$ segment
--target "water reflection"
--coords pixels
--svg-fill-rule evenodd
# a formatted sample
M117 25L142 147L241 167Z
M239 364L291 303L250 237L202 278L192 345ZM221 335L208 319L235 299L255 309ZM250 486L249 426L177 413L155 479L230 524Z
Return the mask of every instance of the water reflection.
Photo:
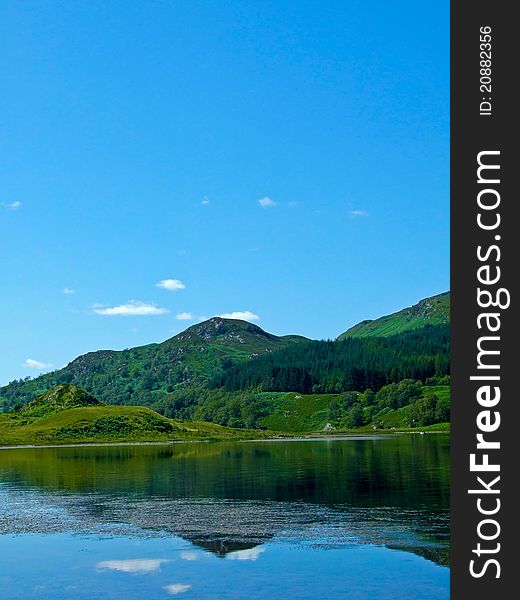
M304 442L190 443L165 446L138 446L19 449L0 452L0 532L106 532L147 536L175 534L218 556L253 562L265 549L265 543L273 539L331 548L362 543L383 545L421 555L440 564L447 564L449 548L449 437L442 435L418 436L407 435L382 438ZM106 562L126 564L132 561L115 560Z
M121 572L142 574L151 573L160 569L161 565L172 561L165 559L128 559L126 560L110 560L98 562L96 566L98 570L112 570Z

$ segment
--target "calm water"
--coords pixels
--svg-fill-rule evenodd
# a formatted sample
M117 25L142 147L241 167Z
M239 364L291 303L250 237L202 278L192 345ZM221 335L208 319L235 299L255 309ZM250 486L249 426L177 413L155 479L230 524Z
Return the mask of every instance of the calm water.
M332 440L213 443L189 443L155 446L92 447L0 450L0 595L2 599L97 599L238 598L322 598L442 600L449 597L449 437L444 435L402 435Z

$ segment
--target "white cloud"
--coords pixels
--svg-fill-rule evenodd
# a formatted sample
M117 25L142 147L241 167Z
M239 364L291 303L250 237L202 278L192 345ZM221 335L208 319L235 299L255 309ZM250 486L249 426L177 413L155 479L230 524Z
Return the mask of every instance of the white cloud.
M176 315L176 319L183 321L188 321L193 320L193 316L192 313L188 312L183 312Z
M156 287L164 289L171 291L176 291L181 290L186 288L185 284L180 281L181 280L175 279L164 279L157 283Z
M352 210L350 211L350 215L354 217L367 217L369 216L367 211L358 209L356 210Z
M127 560L110 560L97 563L96 568L104 570L106 569L129 573L137 573L144 574L153 572L159 570L162 564L172 562L166 559L131 559Z
M62 289L62 293L66 295L70 295L75 294L75 289L67 287L65 287Z
M187 254L187 251L184 249L179 249L178 251L177 249L177 254L181 256L183 256Z
M277 204L275 201L268 197L264 197L260 199L259 198L258 203L259 205L264 208L276 206Z
M182 560L193 561L197 561L198 557L197 553L192 551L184 551L182 552L181 552L180 556Z
M247 311L237 311L216 315L222 318L231 319L237 319L241 320L252 321L258 320L261 318L254 313L246 310Z
M15 201L10 203L5 203L3 204L6 210L10 211L14 211L19 209L20 207L21 209L22 203L19 201Z
M26 359L22 365L22 367L40 370L50 369L53 365L49 363L45 363L43 362L29 358L27 359Z
M201 204L204 205L209 205L210 203L210 201L206 196L202 199Z
M189 584L174 583L176 584L172 584L162 587L170 594L175 595L188 591L192 586Z
M111 307L102 307L98 305L94 305L93 309L96 314L107 316L145 316L165 314L169 312L167 309L159 307L154 304L131 300L125 304Z
M258 546L253 548L236 551L229 553L226 557L226 559L231 560L242 560L256 561L261 554L267 550L264 546Z

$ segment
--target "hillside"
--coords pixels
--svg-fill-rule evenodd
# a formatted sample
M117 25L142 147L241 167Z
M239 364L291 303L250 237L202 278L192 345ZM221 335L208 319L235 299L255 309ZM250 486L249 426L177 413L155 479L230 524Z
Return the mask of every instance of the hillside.
M232 439L240 437L251 437L252 433L244 431L239 432L216 424L197 422L186 422L169 419L148 408L143 407L109 406L103 404L83 390L73 385L61 385L42 394L21 410L15 413L5 413L0 416L0 445L93 443L162 441L218 439ZM259 432L254 432L256 438Z
M385 337L420 328L426 325L441 325L450 323L450 291L421 300L420 302L395 313L372 320L365 320L352 327L336 338L342 340L351 337Z
M62 369L43 375L32 380L17 380L0 389L0 398L5 410L10 410L19 405L28 403L37 395L57 385L68 383L80 386L107 404L142 405L149 406L175 390L204 383L223 368L242 361L246 361L268 352L272 352L308 340L301 336L275 336L248 322L216 317L191 327L162 343L143 346L120 351L104 350L88 353L77 358Z
M450 357L449 293L423 300L416 305L375 321L360 324L333 341L312 341L300 336L275 336L245 321L214 318L193 326L160 344L152 344L120 351L102 350L80 356L62 369L33 379L15 381L0 389L0 404L5 412L16 410L17 418L33 419L49 415L55 407L75 410L100 401L107 405L148 407L173 420L209 422L232 428L259 429L263 428L296 431L303 422L319 431L323 426L329 400L335 395L370 390L375 393L385 386L407 380L420 381L449 379ZM290 422L275 416L277 406L286 413L289 395L283 400L277 393L302 395L303 399L295 404L311 419L297 417ZM45 392L57 386L66 386L68 397L54 390L46 397ZM403 413L400 418L400 427L407 421L408 416ZM364 423L369 425L373 415L365 415ZM109 406L97 406L104 416Z

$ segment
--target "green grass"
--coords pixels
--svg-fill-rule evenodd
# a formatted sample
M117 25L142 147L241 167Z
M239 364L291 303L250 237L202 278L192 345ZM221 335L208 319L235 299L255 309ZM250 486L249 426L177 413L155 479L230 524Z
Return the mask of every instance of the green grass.
M406 331L423 327L426 325L437 325L449 323L450 317L450 293L448 292L433 297L422 300L417 304L392 314L384 316L374 320L364 321L352 327L337 338L340 340L350 337L385 337L398 334Z
M172 441L179 440L230 439L256 437L261 434L252 431L236 430L207 422L188 422L169 419L146 407L111 406L102 404L79 387L72 385L60 385L42 394L18 412L0 415L0 445L51 444Z
M260 421L262 426L274 431L278 431L299 433L323 430L328 421L328 410L331 400L339 398L339 394L301 394L289 392L272 393L258 394L269 401L272 410L271 414Z
M218 440L248 438L266 436L265 432L245 430L237 430L206 422L185 422L168 419L145 407L99 406L71 408L28 423L21 416L10 414L0 415L0 446L85 443L152 442L186 440Z

